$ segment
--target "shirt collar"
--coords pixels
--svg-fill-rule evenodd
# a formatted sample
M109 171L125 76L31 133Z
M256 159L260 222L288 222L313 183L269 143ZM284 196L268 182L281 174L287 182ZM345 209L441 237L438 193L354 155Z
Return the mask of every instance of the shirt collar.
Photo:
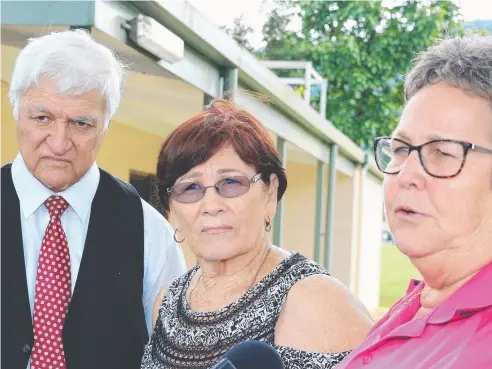
M26 220L51 196L55 193L42 184L28 169L20 153L19 152L12 165L12 178L16 192L19 198L20 206L23 217ZM82 222L86 222L89 215L93 200L99 183L100 173L96 163L94 162L87 172L81 179L64 191L56 194L62 196L68 202Z
M492 293L488 293L492 284L492 261L484 267L462 286L452 295L446 300L441 303L431 314L427 323L434 324L439 324L454 320L462 319L472 315L477 312L492 306Z

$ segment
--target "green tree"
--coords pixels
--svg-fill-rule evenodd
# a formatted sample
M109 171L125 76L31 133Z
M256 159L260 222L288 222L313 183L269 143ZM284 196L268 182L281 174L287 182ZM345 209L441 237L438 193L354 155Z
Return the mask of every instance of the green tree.
M315 68L329 82L326 116L334 125L362 147L370 147L375 136L389 134L397 124L403 103L402 89L404 76L409 70L416 53L426 49L438 38L448 34L462 33L462 24L457 6L452 1L404 0L390 6L378 1L302 1L280 0L276 9L272 11L263 29L265 48L257 54L263 59L305 60L312 61ZM302 29L298 32L289 31L288 26L292 17L301 17Z
M243 17L242 15L234 19L233 26L231 27L227 27L225 26L221 27L224 31L236 41L240 45L250 52L254 52L254 49L249 42L248 37L254 30L252 27L244 25Z
M474 30L475 32L480 31L485 35L492 35L492 20L478 19L477 19L470 22L464 24L464 28L468 30Z

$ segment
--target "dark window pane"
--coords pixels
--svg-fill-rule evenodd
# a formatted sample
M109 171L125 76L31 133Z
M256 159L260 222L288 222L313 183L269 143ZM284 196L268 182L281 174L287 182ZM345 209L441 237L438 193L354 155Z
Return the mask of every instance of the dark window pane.
M162 210L159 198L158 191L156 184L156 176L149 174L131 171L130 174L130 184L134 186L141 198L147 202L162 214Z

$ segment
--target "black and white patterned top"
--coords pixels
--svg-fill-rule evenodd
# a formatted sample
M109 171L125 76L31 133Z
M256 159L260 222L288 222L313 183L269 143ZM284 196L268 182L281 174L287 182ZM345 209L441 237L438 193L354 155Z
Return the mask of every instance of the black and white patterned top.
M326 354L307 352L287 347L274 345L274 330L282 308L291 287L300 280L313 275L328 274L322 267L297 253L293 253L284 260L270 273L232 304L213 312L196 312L191 310L186 299L186 292L193 277L198 270L198 265L171 284L162 302L155 328L150 341L146 347L142 363L141 369L202 369L209 368L230 348L246 340L259 340L269 343L280 353L286 369L330 369L340 362L349 352Z

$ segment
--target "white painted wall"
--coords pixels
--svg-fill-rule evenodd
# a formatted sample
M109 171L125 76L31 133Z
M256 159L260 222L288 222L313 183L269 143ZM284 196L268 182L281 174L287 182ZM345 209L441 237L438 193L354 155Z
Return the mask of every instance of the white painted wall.
M357 176L348 176L341 172L337 172L335 188L335 208L334 231L331 270L332 275L353 290L354 282L354 270L356 266L352 261L357 254L357 232L358 234L357 224L359 205L358 199L359 185Z
M380 179L376 178L371 173L365 173L361 179L361 198L359 246L358 263L358 274L356 290L358 297L366 306L370 310L376 309L379 305L380 270L381 268L381 234L383 223L383 198L382 183Z

